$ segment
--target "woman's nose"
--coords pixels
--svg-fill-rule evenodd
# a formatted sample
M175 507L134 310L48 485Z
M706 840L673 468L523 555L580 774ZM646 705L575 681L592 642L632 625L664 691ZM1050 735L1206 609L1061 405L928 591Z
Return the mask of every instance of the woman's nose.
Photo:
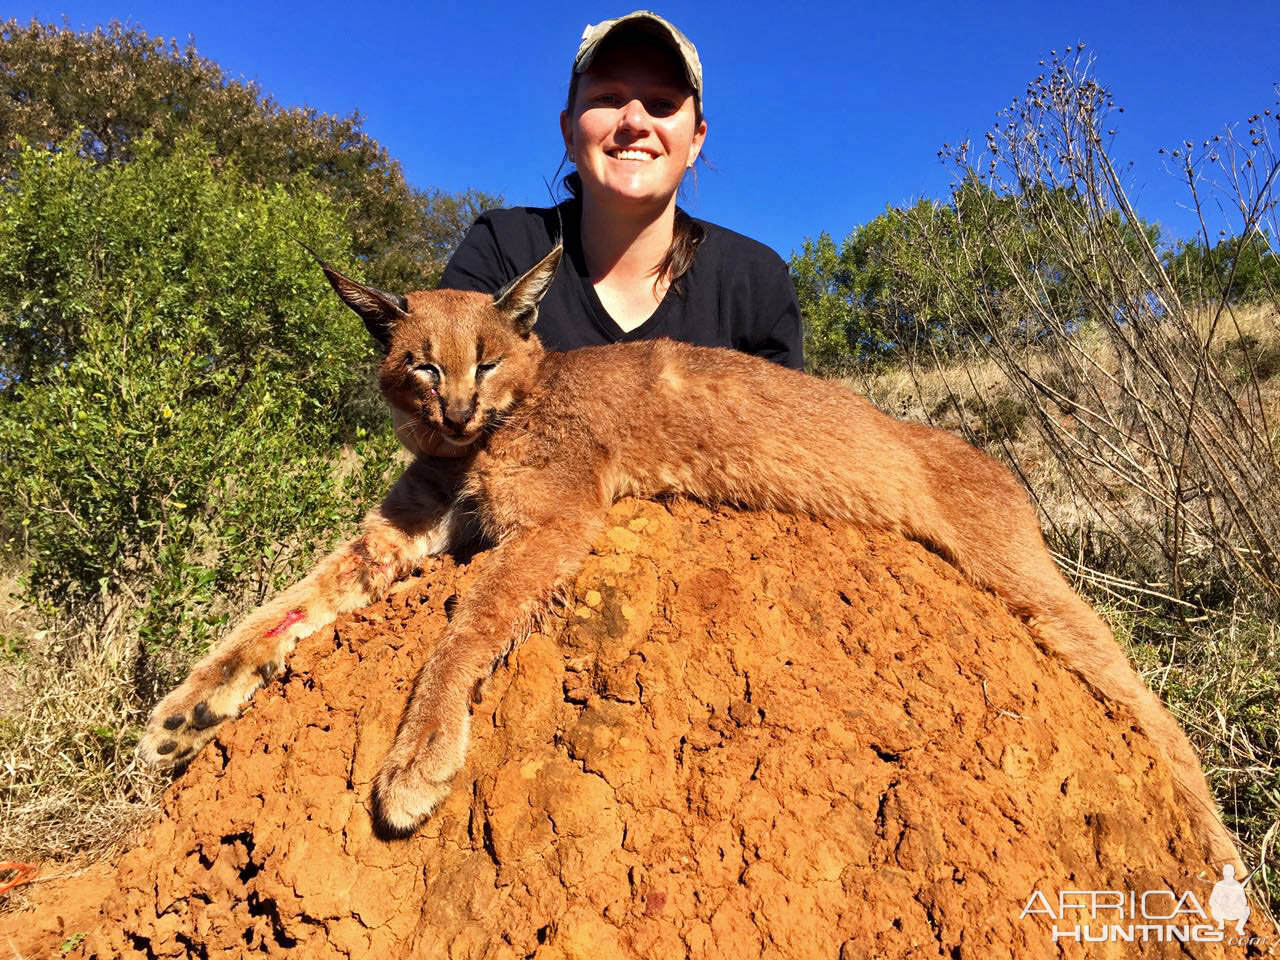
M621 112L620 126L634 131L647 131L651 121L647 110L641 100L635 99L625 105Z

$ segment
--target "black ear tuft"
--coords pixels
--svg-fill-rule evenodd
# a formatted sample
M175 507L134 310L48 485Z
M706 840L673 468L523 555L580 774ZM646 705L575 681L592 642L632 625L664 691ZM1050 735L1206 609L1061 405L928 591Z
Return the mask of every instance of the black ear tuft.
M409 313L408 301L402 296L391 294L372 287L357 283L322 262L321 267L333 288L348 306L362 318L369 333L385 348L389 347L392 330L397 322Z
M297 240L314 258L335 291L346 304L363 319L368 332L385 348L389 347L392 329L399 320L408 314L409 306L405 297L393 294L353 281L321 259L308 245Z
M563 252L563 246L558 243L547 255L524 274L513 281L495 295L494 306L506 315L517 331L524 339L529 336L536 321L538 305L552 283Z

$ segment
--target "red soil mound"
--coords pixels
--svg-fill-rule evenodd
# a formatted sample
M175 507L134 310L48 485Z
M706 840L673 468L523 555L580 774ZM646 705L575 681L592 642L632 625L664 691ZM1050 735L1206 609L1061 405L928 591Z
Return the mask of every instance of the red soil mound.
M389 599L302 642L286 674L203 752L167 794L162 816L137 847L118 860L105 902L101 882L36 896L38 910L0 919L0 941L33 956L58 956L68 936L85 933L72 956L209 957L258 952L316 957L584 958L755 957L801 958L1164 955L1179 952L1172 944L1078 945L1052 941L1049 916L1018 917L1037 888L1053 906L1061 889L1192 891L1205 907L1213 878L1175 803L1170 778L1145 737L1034 646L1024 626L917 544L797 518L625 501L579 577L570 606L500 666L475 709L470 759L440 813L412 840L386 843L370 833L368 788L393 734L414 672L446 625L449 598L468 587L469 569L438 559ZM1210 945L1194 947L1195 956L1223 955Z

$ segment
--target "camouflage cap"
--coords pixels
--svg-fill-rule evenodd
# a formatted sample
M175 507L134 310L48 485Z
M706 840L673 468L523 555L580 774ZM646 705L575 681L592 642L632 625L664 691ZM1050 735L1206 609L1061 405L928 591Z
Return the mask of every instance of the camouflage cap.
M649 33L671 46L684 64L687 77L700 106L703 102L703 84L702 69L698 53L692 42L677 28L667 20L650 11L638 10L621 17L586 26L574 61L574 72L580 74L588 69L601 43L615 30L622 26L627 26Z

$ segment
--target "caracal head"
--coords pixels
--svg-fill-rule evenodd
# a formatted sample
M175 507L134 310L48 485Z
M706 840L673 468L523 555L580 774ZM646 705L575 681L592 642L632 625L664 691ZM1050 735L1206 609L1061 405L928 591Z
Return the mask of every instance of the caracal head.
M383 348L384 356L379 368L380 387L390 407L401 442L414 453L423 448L422 429L432 431L455 449L465 449L495 426L524 398L535 380L543 349L533 330L539 303L551 284L563 250L558 244L546 257L495 295L448 290L422 291L398 296L355 282L316 258L329 281L342 300L363 319L368 331Z

